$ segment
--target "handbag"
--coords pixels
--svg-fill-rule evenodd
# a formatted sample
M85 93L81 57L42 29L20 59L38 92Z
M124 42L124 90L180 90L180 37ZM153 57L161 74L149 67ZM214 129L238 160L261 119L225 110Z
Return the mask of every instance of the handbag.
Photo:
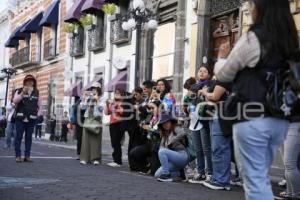
M102 127L101 118L97 117L87 117L89 118L85 118L84 124L83 127L85 130L96 135L100 134L102 130Z

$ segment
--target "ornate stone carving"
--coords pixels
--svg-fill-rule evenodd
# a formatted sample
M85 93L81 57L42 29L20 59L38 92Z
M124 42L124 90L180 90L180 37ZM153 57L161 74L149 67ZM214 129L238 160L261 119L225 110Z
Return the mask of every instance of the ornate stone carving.
M220 3L220 0L212 0L211 5L211 15L214 16L221 14L227 11L235 9L240 7L245 0L222 0Z

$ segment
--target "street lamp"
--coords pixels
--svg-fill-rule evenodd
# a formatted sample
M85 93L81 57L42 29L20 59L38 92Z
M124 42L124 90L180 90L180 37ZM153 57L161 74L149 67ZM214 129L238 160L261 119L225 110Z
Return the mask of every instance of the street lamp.
M13 68L7 67L9 68L4 68L0 71L5 74L6 74L7 81L6 86L5 102L5 108L7 104L8 91L9 85L9 81L12 75L16 74L17 72L17 70Z
M140 74L140 51L141 45L140 38L141 40L142 27L146 30L153 30L157 29L158 25L158 23L155 19L153 12L146 8L145 3L141 0L134 0L133 3L133 9L130 10L123 18L122 29L126 31L128 31L136 29L136 42L135 69L136 73L135 78L135 86L139 86L140 82L139 76Z

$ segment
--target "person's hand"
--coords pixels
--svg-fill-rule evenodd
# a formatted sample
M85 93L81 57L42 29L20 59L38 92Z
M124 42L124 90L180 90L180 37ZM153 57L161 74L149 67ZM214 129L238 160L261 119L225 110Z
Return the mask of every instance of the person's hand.
M208 92L208 87L204 87L202 90L202 95L207 96Z
M150 130L150 129L149 125L142 125L142 128L145 130Z
M203 94L203 90L199 90L198 92L198 96L202 96Z
M29 87L25 86L23 88L23 92L22 90L21 95L23 93L24 94L28 94L29 90Z

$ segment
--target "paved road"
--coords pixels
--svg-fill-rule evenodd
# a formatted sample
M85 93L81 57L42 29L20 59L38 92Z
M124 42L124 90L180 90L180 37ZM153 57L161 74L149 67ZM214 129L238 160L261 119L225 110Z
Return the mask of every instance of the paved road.
M234 186L230 192L222 191L211 191L199 185L193 185L185 183L162 183L158 182L151 177L130 172L127 166L120 168L110 168L104 164L111 160L109 148L104 156L103 164L99 166L82 166L74 159L75 153L73 149L73 145L68 145L72 148L61 148L59 144L51 144L43 142L39 142L33 144L32 155L35 162L30 164L26 163L19 164L15 163L13 150L6 150L0 149L0 200L69 200L86 200L112 200L121 199L140 200L145 199L154 200L215 200L219 199L226 200L240 200L244 199L242 189ZM4 141L0 141L1 148Z

